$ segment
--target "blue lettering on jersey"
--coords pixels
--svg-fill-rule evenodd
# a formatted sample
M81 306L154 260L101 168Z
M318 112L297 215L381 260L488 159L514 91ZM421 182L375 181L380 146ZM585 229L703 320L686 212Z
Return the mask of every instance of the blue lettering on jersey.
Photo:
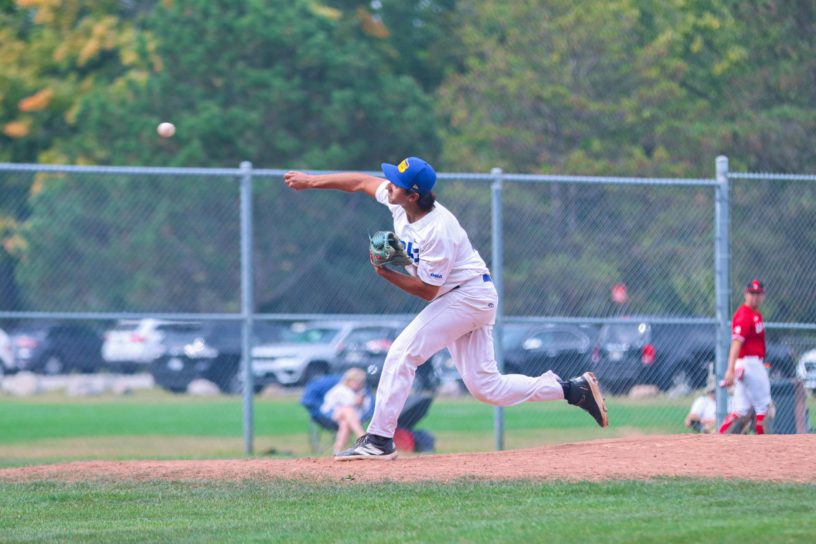
M438 279L442 279L443 277L443 275L435 273L431 273L430 276Z
M419 248L414 246L413 242L410 241L406 243L405 241L401 240L400 242L403 246L406 252L413 260L415 264L419 264Z

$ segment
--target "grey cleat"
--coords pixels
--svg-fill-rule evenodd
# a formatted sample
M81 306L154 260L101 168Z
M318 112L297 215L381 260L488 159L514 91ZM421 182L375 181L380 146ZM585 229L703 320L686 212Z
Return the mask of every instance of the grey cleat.
M397 453L392 439L380 439L369 434L365 434L357 440L353 447L335 454L334 459L337 461L343 461L363 459L364 460L390 460L397 457Z

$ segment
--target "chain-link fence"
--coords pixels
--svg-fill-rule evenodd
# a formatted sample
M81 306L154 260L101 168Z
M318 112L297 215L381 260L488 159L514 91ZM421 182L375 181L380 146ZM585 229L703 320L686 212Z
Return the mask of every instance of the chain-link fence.
M281 181L282 171L241 169L160 169L0 165L0 238L0 329L0 352L6 385L14 380L13 374L62 375L74 372L132 373L168 391L183 392L208 384L229 395L274 385L291 394L322 375L362 367L374 389L389 344L423 303L374 277L367 264L367 234L392 228L389 212L366 196L329 191L292 192ZM724 169L713 179L659 179L441 173L436 195L457 217L490 267L503 298L497 329L499 359L507 372L537 375L551 368L564 378L592 369L600 378L608 399L611 428L599 430L588 416L562 403L543 403L493 410L467 397L444 351L419 369L416 397L430 397L433 404L418 407L411 428L422 421L444 451L519 446L630 434L690 432L683 422L693 401L722 376L731 313L741 301L742 285L756 276L766 281L769 357L779 396L790 397L783 381L798 377L813 388L816 375L816 315L809 292L816 278L816 177L733 174ZM253 402L249 392L244 397L244 438L247 452L253 451Z

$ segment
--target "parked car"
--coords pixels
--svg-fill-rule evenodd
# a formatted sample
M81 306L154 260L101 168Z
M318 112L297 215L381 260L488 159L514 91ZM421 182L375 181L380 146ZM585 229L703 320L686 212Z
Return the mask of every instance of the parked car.
M147 371L149 363L163 354L165 347L163 342L164 332L168 327L174 327L178 322L149 318L137 320L122 320L104 334L104 340L102 348L102 356L107 366L113 370L119 370L125 372L134 372L142 370Z
M805 388L809 389L812 393L816 393L816 349L812 349L802 354L798 362L797 369L797 377L802 381Z
M378 385L387 353L393 342L405 327L406 323L394 322L368 327L361 327L351 331L343 342L343 346L339 351L336 357L330 364L330 371L339 374L350 368L355 367L365 370L367 374L367 384L374 389ZM418 367L413 387L418 390L435 390L438 385L438 381L433 364L425 363Z
M334 364L335 370L339 370L338 358L350 339L358 342L368 338L377 354L371 357L379 357L383 347L394 339L388 339L391 331L404 325L400 322L378 321L317 321L308 323L299 323L292 326L287 342L256 346L252 351L254 375L257 384L304 385L313 378L330 373ZM347 354L350 358L360 357L358 364L364 364L363 359L369 355L358 352Z
M627 393L635 384L656 384L662 391L677 387L692 389L704 387L715 356L716 328L712 325L689 325L655 324L645 319L636 319L631 321L604 324L599 331L598 340L592 355L592 369L598 377L603 387L612 393Z
M679 388L687 391L704 388L714 366L716 355L716 329L715 325L695 324L686 325L653 323L645 318L628 321L604 324L599 331L598 340L592 354L592 369L598 377L603 387L613 393L627 393L635 384L646 384L655 385L663 391ZM782 343L766 342L766 361L770 367L771 377L790 374L793 363L793 355L790 347Z
M16 368L14 361L11 338L9 336L4 330L0 329L0 378L5 374L12 373L16 370Z
M551 369L562 377L571 376L588 367L592 346L598 330L593 326L532 323L511 323L503 324L502 330L504 361L503 374L518 373L530 376L537 376ZM437 380L443 384L456 382L462 391L467 391L456 369L448 350L444 349L435 355L431 360Z
M765 362L768 369L771 380L795 378L797 374L797 363L793 348L788 344L781 342L766 341L766 353Z
M503 327L504 372L532 376L538 376L548 371L552 371L564 379L579 375L590 368L594 332L591 328L567 324L508 324Z
M226 322L218 321L168 323L162 326L163 353L149 364L149 370L158 386L173 392L184 392L192 381L199 379L205 379L216 384L222 392L230 394L240 393L243 389L240 367L242 352L242 324L236 321ZM256 321L253 325L253 344L279 341L289 328L285 325Z
M13 330L10 335L17 369L47 374L61 374L76 370L86 372L95 372L103 366L101 354L102 338L92 327L81 323L59 323L31 321Z

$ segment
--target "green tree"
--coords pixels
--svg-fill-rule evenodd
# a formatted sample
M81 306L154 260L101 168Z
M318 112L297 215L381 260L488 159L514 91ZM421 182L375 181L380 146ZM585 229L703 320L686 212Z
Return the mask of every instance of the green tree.
M81 134L84 128L76 123L76 114L79 103L93 88L119 85L123 80L142 77L150 58L143 64L136 54L137 35L130 20L134 16L130 3L107 0L97 2L20 0L0 3L0 162L63 162L67 158L54 150L56 146ZM20 226L30 214L28 198L33 179L26 175L3 175L0 181L0 309L17 309L20 305L20 295L13 279L18 260L27 247L19 232Z
M497 165L508 171L712 178L716 155L729 155L733 171L812 172L816 113L813 76L816 71L816 9L812 2L787 2L682 0L656 3L639 0L579 3L528 0L520 2L461 2L462 36L468 52L464 70L445 81L440 90L439 111L448 121L443 139L444 163L452 169L485 170ZM519 258L508 277L508 307L511 311L567 314L602 313L611 282L626 281L633 299L629 310L698 315L712 315L712 197L710 189L664 190L582 185L523 191L507 183L506 210L507 254ZM776 287L767 307L779 321L813 321L812 305L807 304L816 254L813 236L813 184L738 180L732 188L732 245L735 304L746 280L754 276L766 277ZM531 298L520 295L531 291L539 296Z
M496 1L461 3L462 35L468 51L464 71L449 78L439 90L440 112L448 121L443 138L445 164L457 169L485 171L495 165L511 172L684 176L712 174L714 151L708 164L698 159L708 143L700 137L700 125L709 127L718 100L727 95L726 77L743 69L744 49L734 41L736 23L722 3L678 2L656 4L633 1L571 3L566 1L527 0L510 4ZM540 186L527 189L507 184L505 226L507 254L516 260L508 277L508 311L566 315L597 315L616 310L608 305L609 287L620 280L629 284L633 299L630 310L692 315L710 315L714 276L710 273L711 202L709 190L669 190L591 185ZM678 208L689 212L678 216Z
M810 1L766 2L751 0L741 2L732 0L728 2L740 29L739 39L746 49L745 65L750 67L728 81L730 99L723 102L725 122L721 135L728 144L723 151L734 158L732 166L753 171L793 172L813 172L813 136L816 132L816 86L813 81L816 70L816 6Z
M257 166L347 169L377 169L381 161L397 161L410 153L434 157L439 149L430 99L410 77L391 68L376 42L382 38L360 31L360 19L341 17L304 0L278 6L259 1L160 4L139 23L144 34L138 54L156 59L146 77L92 90L82 98L75 113L83 134L57 143L55 152L72 162L172 166L235 166L248 159ZM45 177L23 232L28 245L18 276L32 305L88 308L225 311L238 309L238 185L235 180L182 178L179 183L149 177L108 179L109 185L97 186L86 179ZM263 279L256 291L260 302L280 309L282 296L290 304L314 300L319 310L353 308L352 288L360 259L348 232L366 233L366 228L339 230L354 218L354 206L310 204L284 209L279 189L258 180L256 231L259 235L256 268ZM336 297L327 299L307 283L292 280L303 275L314 278L322 275ZM170 139L159 138L154 128L162 120L175 122L178 132ZM312 258L320 250L337 266L326 269L326 260ZM264 214L267 209L280 209L279 215ZM292 234L278 236L283 226Z
M136 54L139 48L152 49L133 25L134 14L129 2L106 0L95 2L72 0L56 3L43 0L20 0L13 6L0 11L0 100L0 160L11 162L58 162L67 159L54 150L60 142L68 140L85 131L86 127L77 124L77 111L82 100L95 89L120 86L127 80L144 78L151 64L157 60L155 56Z
M656 4L632 0L582 2L578 4L559 0L526 0L509 4L497 1L461 2L462 34L468 53L463 72L449 78L440 89L440 112L448 122L444 138L444 160L458 168L485 170L496 165L510 171L662 175L709 175L711 165L701 165L698 159L703 143L698 120L710 123L717 103L727 92L726 76L738 69L745 56L743 46L733 43L734 19L720 2L673 2Z
M366 35L379 37L378 44L389 66L399 74L409 75L427 91L432 92L440 85L445 76L459 68L464 52L459 33L451 31L461 23L456 0L327 0L326 4L337 10L337 14L359 22L360 31Z
M411 78L392 69L378 50L378 37L359 32L360 20L315 10L313 3L302 0L281 6L259 1L242 2L215 1L204 4L183 1L157 7L144 24L146 31L155 37L159 64L143 82L130 82L124 90L101 89L84 100L78 111L78 119L88 128L82 136L60 146L71 160L84 159L96 163L218 166L235 167L243 159L266 167L300 166L314 168L375 168L385 156L395 160L411 151L434 157L439 146L429 98ZM162 119L176 123L178 133L170 140L160 140L154 130Z

